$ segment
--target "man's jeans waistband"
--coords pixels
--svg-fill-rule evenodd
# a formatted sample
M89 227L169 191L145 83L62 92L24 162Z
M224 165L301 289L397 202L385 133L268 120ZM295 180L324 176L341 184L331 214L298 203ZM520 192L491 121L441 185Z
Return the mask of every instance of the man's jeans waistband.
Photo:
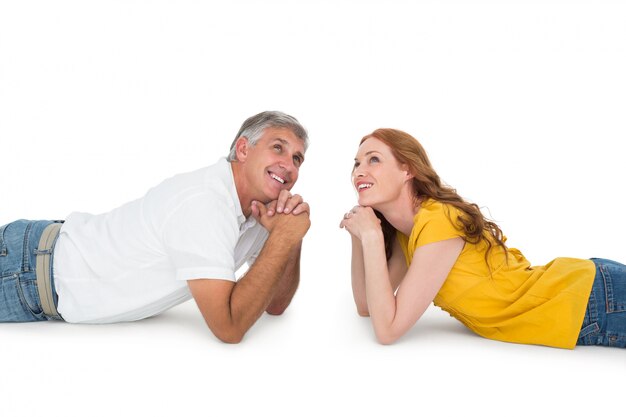
M53 293L52 278L53 271L52 270L53 263L52 262L54 247L61 228L61 223L57 222L48 225L43 231L37 249L35 250L36 260L36 273L37 283L41 305L44 313L48 316L57 319L61 319L55 305Z

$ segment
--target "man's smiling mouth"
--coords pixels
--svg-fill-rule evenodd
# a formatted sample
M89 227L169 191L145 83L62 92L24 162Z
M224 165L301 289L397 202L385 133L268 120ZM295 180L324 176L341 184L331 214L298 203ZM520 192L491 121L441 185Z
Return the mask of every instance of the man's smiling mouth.
M270 177L277 181L278 182L282 184L285 184L286 180L283 178L271 172L269 172Z

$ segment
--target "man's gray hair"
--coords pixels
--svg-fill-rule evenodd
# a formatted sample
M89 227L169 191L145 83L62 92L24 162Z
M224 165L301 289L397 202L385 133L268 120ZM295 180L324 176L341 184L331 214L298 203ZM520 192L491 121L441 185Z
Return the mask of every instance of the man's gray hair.
M232 144L227 158L228 162L237 160L235 146L238 139L242 136L248 138L248 145L255 146L258 141L263 134L264 130L269 127L274 128L285 128L289 129L300 139L304 142L304 149L307 149L309 144L308 135L304 127L294 117L278 111L265 111L249 118L243 123Z

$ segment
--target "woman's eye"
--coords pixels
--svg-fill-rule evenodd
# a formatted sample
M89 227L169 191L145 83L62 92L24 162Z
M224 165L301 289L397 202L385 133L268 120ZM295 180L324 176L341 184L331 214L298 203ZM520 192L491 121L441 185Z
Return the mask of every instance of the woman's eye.
M377 157L373 156L374 157L371 157L369 162L371 163L374 162L379 162L379 159Z

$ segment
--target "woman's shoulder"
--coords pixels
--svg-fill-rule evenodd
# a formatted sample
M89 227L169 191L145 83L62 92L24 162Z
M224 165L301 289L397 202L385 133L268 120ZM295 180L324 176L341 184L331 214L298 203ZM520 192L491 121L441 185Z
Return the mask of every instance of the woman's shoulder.
M444 218L444 217L450 221L455 221L457 217L462 214L459 209L450 204L441 202L432 198L428 198L422 202L419 210L415 218L415 223L421 222L422 223L435 219Z
M414 226L411 235L408 240L413 242L412 250L417 247L430 243L461 236L463 235L456 224L459 213L458 209L451 204L443 203L434 199L427 199L422 202L418 211L414 219Z

